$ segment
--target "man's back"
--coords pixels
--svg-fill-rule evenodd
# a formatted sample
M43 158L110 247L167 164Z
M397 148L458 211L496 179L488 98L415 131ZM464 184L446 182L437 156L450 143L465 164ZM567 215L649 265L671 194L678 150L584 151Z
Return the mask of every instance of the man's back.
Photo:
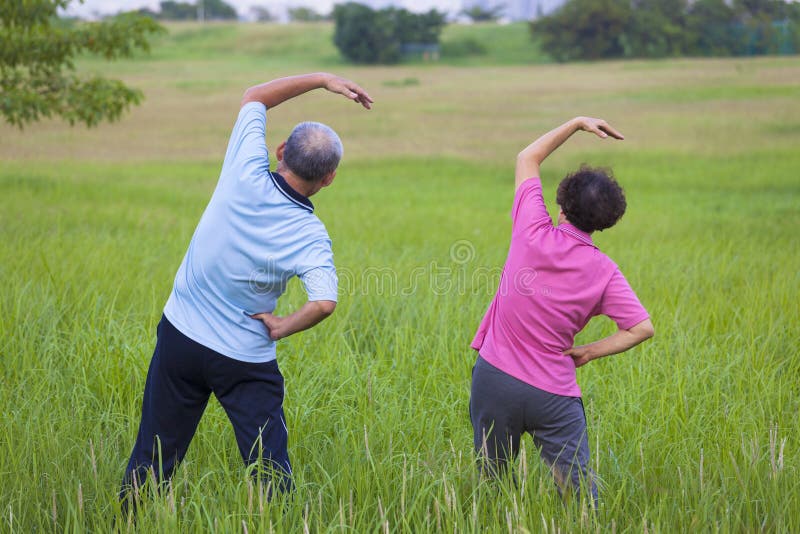
M273 311L291 276L302 276L311 299L336 300L336 282L330 240L323 224L314 214L310 200L294 191L280 174L269 171L268 153L264 143L265 125L265 107L256 102L243 107L233 131L217 187L196 229L186 254L176 276L172 293L165 308L165 314L180 331L194 340L224 355L244 361L261 362L275 359L275 344L259 321L254 321L250 315Z

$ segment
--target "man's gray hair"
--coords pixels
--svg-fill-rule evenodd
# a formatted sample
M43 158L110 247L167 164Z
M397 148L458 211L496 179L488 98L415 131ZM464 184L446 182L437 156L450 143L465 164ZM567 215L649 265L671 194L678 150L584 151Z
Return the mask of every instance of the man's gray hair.
M340 138L333 129L321 123L315 122L303 122L295 126L286 142L283 158L284 163L296 176L309 181L316 181L336 170L343 153L343 148Z

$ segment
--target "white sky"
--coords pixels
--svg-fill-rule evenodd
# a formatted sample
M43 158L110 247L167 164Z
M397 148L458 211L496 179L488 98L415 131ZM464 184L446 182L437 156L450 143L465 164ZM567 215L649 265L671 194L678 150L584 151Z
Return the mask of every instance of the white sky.
M74 0L66 13L87 18L102 14L111 14L124 10L133 10L145 7L157 10L160 0L86 0L82 3ZM345 0L224 0L229 4L236 8L240 16L246 16L252 6L264 6L276 15L283 15L288 7L299 7L303 6L312 8L319 13L326 14L330 12L334 4ZM393 5L415 11L426 11L432 8L455 14L462 9L463 0L358 0L362 3L378 8ZM180 0L195 3L197 0Z

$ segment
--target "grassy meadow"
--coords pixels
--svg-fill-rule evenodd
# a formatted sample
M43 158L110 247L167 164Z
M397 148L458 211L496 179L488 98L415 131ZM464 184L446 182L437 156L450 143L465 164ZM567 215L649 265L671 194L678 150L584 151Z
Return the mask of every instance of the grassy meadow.
M330 41L331 25L173 25L149 55L113 64L84 59L79 68L121 78L144 91L146 100L117 123L88 130L49 120L20 130L0 124L0 430L0 532L98 531L189 532L800 532L800 241L800 60L789 58L639 61L562 65L545 63L522 25L447 28L444 43L469 38L487 42L485 54L389 67L354 67L343 64ZM346 155L335 183L313 199L331 235L343 288L336 313L319 327L279 342L279 361L287 383L286 409L297 492L267 503L241 465L232 430L220 406L212 400L186 457L168 490L148 504L135 525L118 517L117 488L136 434L144 381L163 304L198 219L213 190L243 89L276 76L327 69L361 82L377 101L370 113L323 91L309 94L269 111L267 144L274 148L300 119L323 120L341 133ZM591 363L578 371L587 411L594 467L602 480L600 510L592 516L581 503L562 504L530 441L525 442L515 485L482 482L474 470L468 402L473 353L468 345L496 286L508 246L515 156L534 137L576 115L601 115L627 135L618 143L577 135L542 166L546 200L555 214L555 187L562 176L582 162L611 167L627 192L629 210L617 226L594 239L617 262L653 317L657 337L627 353ZM583 343L614 331L610 320L597 317L577 339ZM288 312L304 300L302 288L294 282L278 308Z

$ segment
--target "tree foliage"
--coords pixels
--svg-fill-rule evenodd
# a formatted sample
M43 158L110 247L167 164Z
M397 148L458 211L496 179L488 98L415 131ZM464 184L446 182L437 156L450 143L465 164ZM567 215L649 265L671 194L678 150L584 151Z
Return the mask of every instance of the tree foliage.
M333 12L335 24L334 43L346 59L355 63L380 64L396 63L402 58L404 46L411 44L420 45L438 45L441 31L445 23L445 15L434 10L421 14L414 14L404 9L390 8L375 10L363 4L350 2L336 5Z
M254 6L250 8L250 13L256 21L263 22L271 22L276 20L276 18L273 14L267 7L261 6Z
M490 22L495 21L500 18L505 10L505 4L499 4L492 6L484 6L477 4L464 9L459 14L466 16L473 22Z
M297 22L314 22L326 20L326 17L313 9L308 7L295 7L288 9L288 16L290 21Z
M155 13L156 18L163 20L179 21L200 19L201 20L233 20L237 19L237 12L231 5L222 0L196 0L196 3L192 3L172 0L162 0L160 3L160 10Z
M584 59L595 59L621 56L624 50L620 36L623 30L627 26L630 12L624 8L618 0L570 0L553 16L543 17L532 23L533 31L540 37L543 49L558 61L566 61L579 58Z
M775 53L795 53L800 50L800 4L781 0L735 0L731 3L725 0L568 0L558 10L531 23L531 33L541 41L543 49L558 61L629 57L662 57L688 55L749 55Z
M238 17L237 13L234 7L222 0L197 0L202 7L204 20L236 20Z
M186 20L196 20L198 17L198 7L192 4L171 0L166 0L161 2L160 3L160 9L157 13L157 18L165 20L179 21Z
M91 127L103 120L115 121L132 104L138 104L142 98L142 92L125 86L122 82L97 76L81 77L75 74L74 58L84 52L99 55L108 60L130 56L137 50L149 50L148 37L164 30L150 18L132 14L123 14L103 22L89 23L75 23L57 19L57 11L67 7L71 0L4 1L0 16L0 113L9 123L21 127L44 117L59 116L71 123L81 122Z

